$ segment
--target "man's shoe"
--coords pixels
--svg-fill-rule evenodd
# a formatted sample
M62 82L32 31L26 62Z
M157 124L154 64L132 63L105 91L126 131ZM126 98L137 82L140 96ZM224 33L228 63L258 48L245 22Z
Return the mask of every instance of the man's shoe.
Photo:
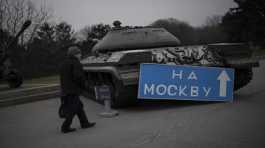
M74 128L70 128L66 129L62 129L63 134L64 133L67 133L76 131L76 129Z
M89 128L95 126L96 123L94 122L89 122L89 123L82 125L81 128Z

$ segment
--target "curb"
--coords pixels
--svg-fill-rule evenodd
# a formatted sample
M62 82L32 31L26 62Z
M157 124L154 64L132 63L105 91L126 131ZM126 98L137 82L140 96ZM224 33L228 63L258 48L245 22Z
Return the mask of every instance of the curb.
M16 89L0 92L0 100L4 100L8 99L15 98L22 96L28 96L26 95L36 94L44 92L48 92L56 90L59 90L59 85L45 85L47 86L42 86L27 88L20 89Z
M30 89L20 90L22 91L18 91L2 92L1 97L5 99L1 99L0 100L0 107L4 107L21 104L32 102L49 99L57 97L60 95L59 85L53 85L51 86L39 87ZM5 96L8 98L5 98L4 98L5 97ZM2 94L3 94L4 94L3 97Z

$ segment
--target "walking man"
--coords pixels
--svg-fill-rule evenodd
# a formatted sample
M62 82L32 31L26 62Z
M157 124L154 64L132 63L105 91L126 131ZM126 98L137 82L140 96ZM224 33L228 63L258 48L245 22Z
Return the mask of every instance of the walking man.
M96 124L93 122L89 122L84 111L82 102L81 101L79 97L79 96L81 92L85 87L85 78L81 63L80 62L81 57L81 53L80 49L76 46L71 46L68 50L67 56L62 65L60 70L61 96L62 103L64 104L65 114L65 120L62 125L60 130L64 133L72 132L76 130L75 128L71 128L72 121L75 115L77 115L79 119L81 127L82 128L87 128L92 127Z

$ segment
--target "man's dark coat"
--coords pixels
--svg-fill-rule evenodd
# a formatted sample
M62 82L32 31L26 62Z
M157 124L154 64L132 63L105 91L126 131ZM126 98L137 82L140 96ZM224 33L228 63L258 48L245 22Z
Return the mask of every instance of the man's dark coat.
M70 56L66 58L62 65L60 70L60 74L61 90L62 96L69 95L80 95L81 91L85 88L85 78L83 69L81 64L77 58L73 56Z

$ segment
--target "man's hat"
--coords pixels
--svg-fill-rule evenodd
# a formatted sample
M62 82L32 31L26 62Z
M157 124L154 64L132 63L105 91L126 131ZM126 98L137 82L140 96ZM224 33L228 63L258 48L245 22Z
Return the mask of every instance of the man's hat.
M76 46L72 46L68 48L68 55L76 55L81 53L81 50Z

